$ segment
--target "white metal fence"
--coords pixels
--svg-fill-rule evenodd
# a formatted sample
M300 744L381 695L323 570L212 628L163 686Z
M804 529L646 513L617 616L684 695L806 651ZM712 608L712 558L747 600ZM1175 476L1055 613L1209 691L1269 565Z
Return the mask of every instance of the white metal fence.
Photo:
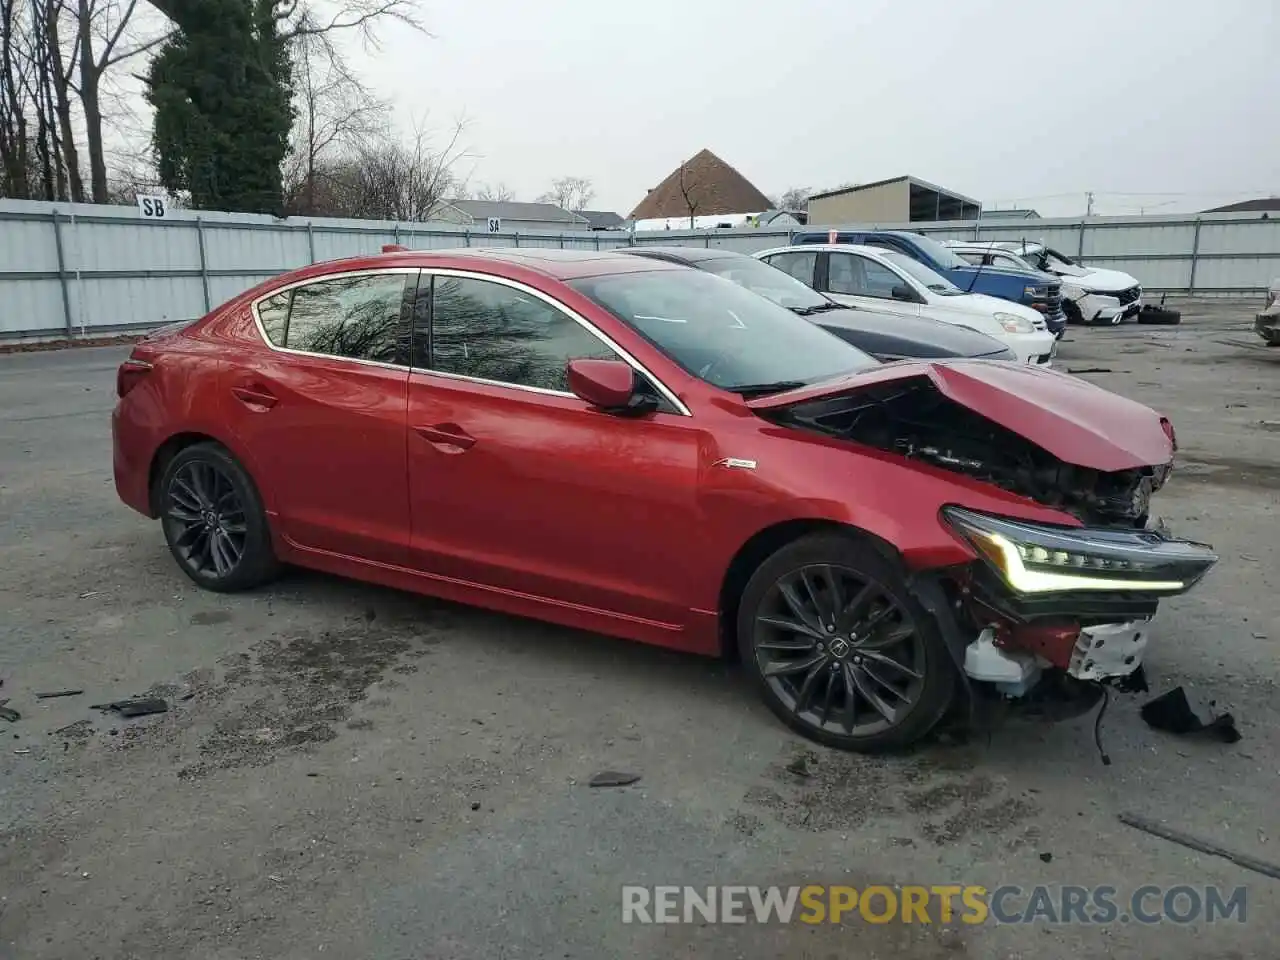
M378 252L383 244L398 243L415 249L503 246L603 249L632 244L706 245L750 252L788 243L796 231L747 228L631 234L620 232L521 233L505 230L495 233L437 224L294 218L173 210L164 219L144 219L135 208L0 200L0 340L90 336L135 330L197 316L268 277L316 261ZM860 225L915 230L943 238L1022 239L1042 241L1090 264L1123 270L1137 276L1147 289L1210 295L1242 294L1262 290L1280 273L1280 219L1251 214L1186 217L1107 218Z

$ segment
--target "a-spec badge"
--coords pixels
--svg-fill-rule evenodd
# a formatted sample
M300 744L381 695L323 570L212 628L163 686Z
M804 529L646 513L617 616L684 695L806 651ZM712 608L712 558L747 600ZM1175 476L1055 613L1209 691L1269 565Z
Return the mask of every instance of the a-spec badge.
M719 460L715 462L714 466L735 469L755 470L758 464L755 460L727 457Z

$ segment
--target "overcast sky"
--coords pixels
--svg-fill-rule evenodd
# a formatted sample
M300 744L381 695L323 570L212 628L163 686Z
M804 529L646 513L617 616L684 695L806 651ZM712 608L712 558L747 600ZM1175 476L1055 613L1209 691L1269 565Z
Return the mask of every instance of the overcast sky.
M770 195L794 186L818 189L909 173L993 205L1032 205L1046 215L1082 213L1086 191L1095 191L1097 213L1180 212L1280 191L1280 5L1274 0L1061 0L956 0L470 0L419 0L430 38L398 26L385 29L382 51L352 58L374 88L393 99L401 128L424 116L431 130L465 114L473 182L504 182L529 201L559 175L590 176L598 190L593 206L625 214L683 160L706 146Z

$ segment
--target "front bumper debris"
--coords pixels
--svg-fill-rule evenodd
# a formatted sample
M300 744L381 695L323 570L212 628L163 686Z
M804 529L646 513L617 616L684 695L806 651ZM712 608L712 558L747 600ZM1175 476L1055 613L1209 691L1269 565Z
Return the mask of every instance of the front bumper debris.
M1068 675L1080 680L1099 680L1128 676L1141 666L1150 635L1150 620L1141 620L1087 627L1082 629L1072 652L1067 671Z

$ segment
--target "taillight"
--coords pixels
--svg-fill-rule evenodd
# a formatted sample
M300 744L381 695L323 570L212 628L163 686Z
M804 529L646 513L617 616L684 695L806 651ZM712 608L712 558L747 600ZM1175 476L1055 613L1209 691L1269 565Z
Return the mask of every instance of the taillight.
M117 370L116 392L118 397L123 398L152 371L152 364L146 361L131 358L124 361Z

